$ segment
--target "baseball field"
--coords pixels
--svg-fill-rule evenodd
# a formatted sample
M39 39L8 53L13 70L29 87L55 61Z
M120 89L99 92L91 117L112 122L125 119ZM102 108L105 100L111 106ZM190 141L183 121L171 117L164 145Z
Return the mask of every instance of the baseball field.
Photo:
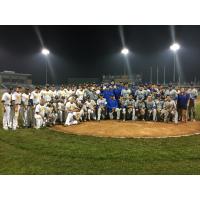
M70 132L64 133L46 128L40 130L30 129L19 129L15 132L11 131L5 131L0 127L0 174L78 174L152 174L200 174L200 135L194 135L183 137L155 138L124 138L96 137L92 136L71 134ZM200 121L200 102L197 103L197 117ZM2 128L2 111L0 114L0 125ZM92 131L88 127L88 132ZM188 126L192 126L191 122Z

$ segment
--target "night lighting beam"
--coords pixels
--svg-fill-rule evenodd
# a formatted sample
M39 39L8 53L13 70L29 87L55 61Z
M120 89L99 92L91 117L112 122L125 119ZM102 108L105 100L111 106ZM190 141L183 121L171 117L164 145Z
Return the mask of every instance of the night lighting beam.
M129 52L130 51L126 48L123 48L121 51L122 54L127 55Z
M50 53L50 51L48 49L44 48L43 48L41 52L45 57L47 57ZM46 59L46 85L48 81L48 70L47 72L48 68L48 60Z
M170 47L170 49L173 53L174 51L174 64L173 77L173 81L175 84L175 79L176 79L175 75L176 71L176 52L180 49L180 45L177 43L173 43Z

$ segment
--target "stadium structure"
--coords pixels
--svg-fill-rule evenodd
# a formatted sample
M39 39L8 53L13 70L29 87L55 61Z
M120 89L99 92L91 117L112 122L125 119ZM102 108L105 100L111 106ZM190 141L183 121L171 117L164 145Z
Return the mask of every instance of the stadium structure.
M4 72L0 72L0 86L1 88L16 87L18 85L22 86L23 87L33 87L32 82L32 74L17 73L14 71L2 71Z
M142 76L139 74L133 74L132 76L124 75L103 75L102 80L105 83L111 83L109 82L114 81L116 83L120 83L120 82L132 84L138 84L142 82Z

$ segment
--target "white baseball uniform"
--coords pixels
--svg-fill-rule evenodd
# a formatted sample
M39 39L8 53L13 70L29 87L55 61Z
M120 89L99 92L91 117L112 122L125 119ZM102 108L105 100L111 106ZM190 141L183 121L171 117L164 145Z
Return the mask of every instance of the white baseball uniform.
M18 92L14 92L12 95L12 101L14 101L14 111L13 122L12 126L13 124L13 130L17 130L16 129L18 126L18 121L20 109L22 98L22 94Z
M2 97L1 102L2 100L4 110L3 115L3 129L8 130L8 126L10 128L12 127L11 112L11 106L10 108L11 104L12 96L7 92L5 92Z

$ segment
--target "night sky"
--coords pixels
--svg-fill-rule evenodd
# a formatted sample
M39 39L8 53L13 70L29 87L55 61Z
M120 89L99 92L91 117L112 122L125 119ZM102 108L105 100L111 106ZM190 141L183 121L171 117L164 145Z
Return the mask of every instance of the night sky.
M123 68L126 64L124 56L120 52L122 48L122 43L119 32L119 26L57 26L0 26L0 71L7 70L13 70L17 72L28 73L33 74L33 83L37 84L44 83L45 79L45 58L40 52L43 45L51 51L49 58L49 75L50 83L65 83L68 77L99 77L105 74L123 74ZM166 66L166 81L172 81L173 63L173 53L169 51L169 47L173 42L170 30L170 26L136 26L123 26L125 42L131 53L128 57L131 69L133 73L142 73L144 81L149 81L150 77L150 67L153 67L153 80L156 81L156 66L159 66L159 82L163 82L163 67ZM175 37L177 42L182 46L178 54L184 81L189 81L194 80L195 75L197 80L200 79L200 26L175 26ZM39 30L42 40L40 40L36 30Z

